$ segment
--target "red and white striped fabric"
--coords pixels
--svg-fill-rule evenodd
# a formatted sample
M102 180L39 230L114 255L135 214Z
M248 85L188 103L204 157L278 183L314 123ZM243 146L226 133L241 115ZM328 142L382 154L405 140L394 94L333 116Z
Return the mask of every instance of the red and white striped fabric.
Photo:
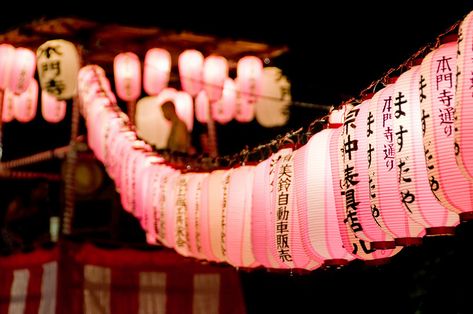
M0 313L16 314L29 313L51 314L58 313L78 314L83 313L176 313L182 314L191 313L246 313L245 305L237 272L232 268L213 267L201 264L170 251L141 251L129 249L105 250L89 244L79 244L63 243L62 252L57 248L50 250L38 250L32 253L14 255L0 259Z

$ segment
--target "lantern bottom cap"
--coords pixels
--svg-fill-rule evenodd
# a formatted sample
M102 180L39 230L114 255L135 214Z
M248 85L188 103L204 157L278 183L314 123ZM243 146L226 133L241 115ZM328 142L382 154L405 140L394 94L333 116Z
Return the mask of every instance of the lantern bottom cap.
M374 241L369 244L371 244L371 248L379 250L393 249L397 246L396 245L395 241Z
M431 236L451 236L455 235L455 227L432 227L430 228L426 228L426 233L425 235L426 237Z
M416 237L404 237L402 238L396 238L395 241L396 245L399 246L417 246L422 244L422 238Z
M323 266L328 268L329 267L335 267L346 266L349 262L348 260L344 259L328 259L324 261Z

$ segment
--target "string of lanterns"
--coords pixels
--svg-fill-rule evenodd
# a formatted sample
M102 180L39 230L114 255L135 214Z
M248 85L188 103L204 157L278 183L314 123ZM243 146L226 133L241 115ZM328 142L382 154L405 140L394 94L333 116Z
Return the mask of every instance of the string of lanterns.
M120 194L123 207L139 219L147 235L148 243L165 245L186 256L248 268L263 266L268 268L313 270L325 266L342 266L357 258L371 264L386 262L406 246L421 244L424 236L453 235L457 225L472 217L471 162L460 154L472 143L469 133L473 116L465 107L470 105L473 99L470 89L473 78L473 11L459 24L458 41L446 36L431 49L423 49L399 69L405 70L396 78L393 70L370 88L376 88L380 82L387 85L370 95L364 91L361 98L347 102L322 119L315 120L307 129L301 128L252 149L246 148L238 154L217 159L219 168L195 168L187 163L166 162L165 156L137 137L127 117L122 114L114 101L102 70L97 66L84 67L79 73L79 95L83 101L82 110L87 123L89 145L114 181ZM458 157L462 163L452 162ZM198 159L200 165L206 162ZM454 72L458 67L460 74Z

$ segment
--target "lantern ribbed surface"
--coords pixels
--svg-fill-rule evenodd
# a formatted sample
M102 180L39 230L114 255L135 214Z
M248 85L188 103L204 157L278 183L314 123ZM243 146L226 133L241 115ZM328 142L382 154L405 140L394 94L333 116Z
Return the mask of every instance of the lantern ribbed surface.
M191 255L196 258L205 259L202 248L201 237L202 212L203 208L202 199L202 195L203 181L208 177L209 173L190 173L187 188L187 203L188 209L187 213L188 217L189 250Z
M32 121L35 117L37 112L38 96L38 84L36 80L32 79L27 89L19 95L15 95L16 100L14 102L14 107L13 109L15 118L20 122L25 123Z
M396 154L401 201L413 219L427 228L426 234L453 234L454 228L459 222L459 216L441 205L435 197L431 190L431 186L434 182L429 180L423 142L422 127L422 116L420 107L419 94L420 66L414 66L399 77L394 86L393 101L393 131L396 136Z
M211 181L211 173L202 181L201 198L200 225L200 238L202 253L207 261L218 261L216 257L213 252L211 242L211 237L210 233L215 231L211 231L210 216L211 216L210 209L210 203L211 193L217 193L211 189L210 184L215 178ZM221 174L218 175L221 176Z
M295 167L294 171L295 177L296 199L298 205L298 209L301 234L301 239L307 251L314 259L329 265L343 265L353 258L343 247L338 224L331 171L331 164L329 146L330 135L335 131L332 129L327 129L315 134L307 144L297 150L294 159Z
M382 229L393 237L397 245L412 245L421 244L422 240L421 238L425 232L424 227L413 220L405 209L401 201L399 194L399 182L397 173L398 169L396 158L396 150L395 146L396 136L393 130L393 95L394 85L390 84L376 93L370 101L368 117L373 121L371 125L375 132L368 137L368 144L374 150L371 155L371 165L369 168L369 184L371 208L375 209L378 214L377 221Z
M3 90L7 89L9 86L11 71L15 58L15 47L9 44L3 43L0 46L0 89Z
M30 84L34 79L34 75L36 70L36 56L34 52L26 48L21 47L16 49L14 59L10 70L9 81L9 87L14 93L18 95L23 93L29 88Z
M242 166L233 170L231 174L228 189L228 203L226 219L226 241L224 244L226 248L226 258L228 263L236 267L255 267L256 263L252 248L251 235L251 219L254 173L254 166Z
M171 57L170 53L166 50L161 48L153 48L148 50L145 56L144 62L143 77L143 88L145 92L149 95L154 96L160 93L162 89L166 88L168 84L171 68Z
M63 120L66 114L67 105L65 100L57 100L55 96L51 95L45 91L42 91L41 96L41 114L45 121L52 123L57 123Z

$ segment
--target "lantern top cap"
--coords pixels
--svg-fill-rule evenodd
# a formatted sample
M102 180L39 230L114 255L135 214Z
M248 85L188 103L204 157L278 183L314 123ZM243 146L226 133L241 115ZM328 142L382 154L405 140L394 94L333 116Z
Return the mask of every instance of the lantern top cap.
M456 42L458 39L458 34L456 33L450 33L445 35L440 38L440 44L443 44L452 42Z

